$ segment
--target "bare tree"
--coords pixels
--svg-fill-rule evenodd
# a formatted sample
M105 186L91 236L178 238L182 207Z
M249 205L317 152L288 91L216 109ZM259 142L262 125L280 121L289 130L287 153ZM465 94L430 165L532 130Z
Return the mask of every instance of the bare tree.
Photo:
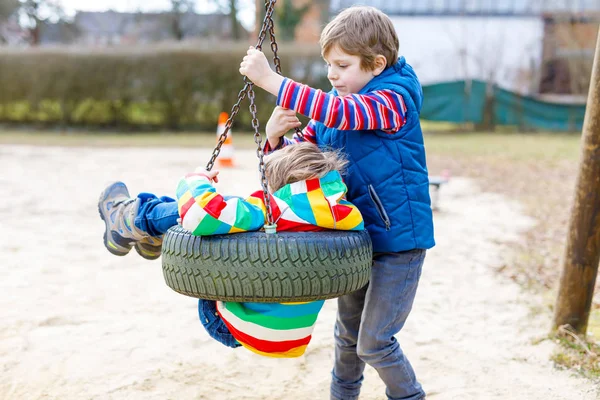
M301 6L295 7L292 0L283 0L278 8L276 8L276 24L279 28L280 36L283 40L294 40L296 28L303 19L304 15L310 10L312 3L308 2Z
M232 29L232 39L237 40L239 40L241 37L239 26L239 22L237 16L238 7L237 6L237 1L239 0L229 0L229 13Z
M195 0L170 0L171 6L171 23L170 25L173 36L176 40L180 41L184 39L186 34L186 31L183 25L183 17L186 13L194 11L195 4Z
M57 0L20 0L20 5L19 12L22 18L24 24L29 31L29 41L32 46L37 46L40 42L40 30L43 23L53 20L58 21L65 19L65 15L61 6Z
M218 7L219 11L229 16L230 17L231 29L232 29L231 34L233 40L240 40L242 36L241 34L240 23L237 15L240 8L240 0L211 0L213 4L214 4Z

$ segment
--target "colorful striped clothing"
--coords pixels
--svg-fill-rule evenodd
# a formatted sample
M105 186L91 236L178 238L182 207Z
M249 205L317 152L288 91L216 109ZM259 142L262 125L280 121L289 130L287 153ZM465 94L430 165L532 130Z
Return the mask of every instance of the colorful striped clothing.
M391 90L380 90L362 94L350 94L343 97L321 91L285 78L280 88L276 105L293 110L312 119L303 130L303 138L296 135L291 140L284 137L280 147L305 140L316 144L315 127L318 122L329 128L335 128L339 130L382 130L389 133L394 133L398 131L405 125L407 108L401 95ZM267 140L265 152L272 151Z
M331 171L323 177L293 183L283 187L269 197L274 220L279 231L314 231L323 229L348 230L364 230L361 214L355 206L344 199L347 189L338 171ZM198 236L225 234L260 230L265 224L266 208L262 191L257 191L245 200L236 197L226 198L216 192L207 177L201 174L192 173L180 180L177 191L178 206L183 228Z
M279 358L291 358L303 355L312 337L312 333L319 313L325 301L321 300L303 303L241 303L217 301L217 310L231 333L240 344L249 350L260 355Z
M300 303L238 303L217 301L217 311L233 336L241 345L258 354L273 357L296 357L303 354L310 340L318 314L324 302L320 301ZM349 230L364 230L362 216L356 207L344 199L347 189L338 171L333 171L323 177L293 183L283 187L270 196L270 200L278 231L318 231L326 229ZM265 225L266 208L262 191L257 191L245 200L236 197L227 199L218 193L204 174L192 173L180 180L177 189L178 204L182 227L197 235L210 235L259 230Z

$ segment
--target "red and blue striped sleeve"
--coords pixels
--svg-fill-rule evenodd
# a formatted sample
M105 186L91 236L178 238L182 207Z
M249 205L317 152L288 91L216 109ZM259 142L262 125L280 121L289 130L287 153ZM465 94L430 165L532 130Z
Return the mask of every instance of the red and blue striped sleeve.
M400 130L406 122L406 116L407 108L401 95L391 90L381 90L363 94L351 94L342 97L326 93L318 89L314 89L286 78L281 85L276 105L293 110L321 123L330 128L335 128L341 130L382 130L389 133L394 133Z

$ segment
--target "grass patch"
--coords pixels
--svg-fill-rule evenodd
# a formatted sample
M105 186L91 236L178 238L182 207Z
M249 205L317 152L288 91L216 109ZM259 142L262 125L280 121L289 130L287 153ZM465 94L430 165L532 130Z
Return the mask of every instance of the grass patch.
M560 345L552 355L552 359L558 366L567 368L578 372L587 378L596 379L600 378L600 346L596 343L587 339L586 337L580 335L576 335L569 326L562 326L553 337L556 343Z
M451 156L473 158L485 157L491 161L500 161L504 160L519 161L535 160L545 162L554 162L566 160L577 160L579 153L579 146L580 136L573 134L551 134L487 133L478 132L474 133L434 133L426 134L426 145L429 156Z

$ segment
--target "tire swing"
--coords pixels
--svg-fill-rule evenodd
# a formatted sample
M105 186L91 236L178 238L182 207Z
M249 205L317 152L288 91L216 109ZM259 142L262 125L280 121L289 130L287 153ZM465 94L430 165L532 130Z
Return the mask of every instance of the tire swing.
M245 86L239 93L237 102L233 107L228 120L206 169L211 170L229 131L234 117L239 111L241 102L247 95L249 100L262 185L267 211L267 223L264 231L210 236L195 236L180 226L171 228L164 236L162 250L162 264L164 277L167 285L177 292L189 296L203 299L242 302L300 302L334 298L358 290L368 282L372 263L372 244L367 231L277 232L273 219L263 161L262 140L257 119L253 83L244 77ZM276 0L265 0L266 13L256 47L259 51L269 30L276 71L281 74L280 60L278 56L272 16Z

